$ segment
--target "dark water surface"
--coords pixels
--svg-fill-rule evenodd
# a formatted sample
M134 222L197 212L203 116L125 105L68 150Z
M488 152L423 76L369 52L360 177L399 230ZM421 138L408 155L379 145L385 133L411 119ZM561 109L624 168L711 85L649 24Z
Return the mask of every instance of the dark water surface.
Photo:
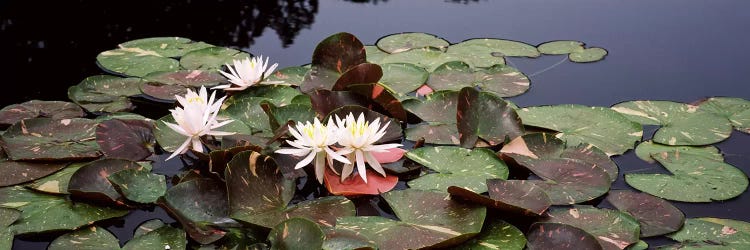
M749 60L750 33L748 29L750 1L646 0L603 0L445 1L410 0L394 1L314 1L249 1L227 0L217 2L198 0L176 1L153 1L137 0L112 2L91 0L69 1L36 1L2 0L0 4L0 57L2 62L0 83L7 88L0 96L0 107L33 99L52 100L67 100L66 89L88 76L103 73L94 63L98 52L114 48L119 43L138 38L160 36L180 36L268 56L283 67L309 63L316 44L329 35L343 31L353 33L368 45L385 35L410 31L433 33L453 43L480 37L511 39L536 44L552 40L581 40L589 45L606 48L610 53L603 62L585 64L572 63L559 56L545 56L535 59L507 59L510 63L529 76L533 84L528 93L509 99L521 106L574 103L595 106L609 106L623 101L643 99L691 102L714 96L729 96L750 99ZM750 193L728 201L700 204L674 203L690 217L712 216L750 221ZM750 136L735 131L731 138L717 145L729 163L750 174ZM133 230L142 220L162 218L169 222L174 221L158 208L153 211L138 211L106 227L125 243L132 236ZM658 165L645 163L630 153L614 158L623 173L664 171ZM17 238L13 249L44 249L52 238ZM175 171L177 162L171 160L168 164L155 164L164 171ZM620 178L612 189L628 188ZM659 245L667 241L651 240ZM646 130L647 137L654 132Z

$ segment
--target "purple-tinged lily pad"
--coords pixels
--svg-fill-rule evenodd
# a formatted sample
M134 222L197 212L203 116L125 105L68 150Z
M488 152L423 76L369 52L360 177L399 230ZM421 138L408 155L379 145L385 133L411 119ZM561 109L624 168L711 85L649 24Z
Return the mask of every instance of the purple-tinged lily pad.
M363 44L354 35L343 32L329 36L318 44L313 54L310 72L305 77L300 87L303 92L309 93L317 89L321 89L330 90L339 78L340 76L353 67L366 62L366 56Z
M183 96L187 93L188 87L180 85L175 85L165 84L157 82L147 82L140 86L142 93L148 96L164 102L176 102L175 95Z
M427 190L434 190L445 192L449 186L458 186L478 193L487 192L487 185L480 180L500 178L501 179L507 179L509 171L504 162L497 157L493 151L486 149L480 148L472 150L453 146L439 146L435 147L423 147L412 150L406 154L408 158L427 167L432 170L436 171L436 173L427 174L416 179L409 181L408 184L412 189Z
M467 148L473 148L480 138L494 146L503 143L507 140L523 135L524 129L517 113L508 103L501 98L489 92L481 92L471 87L465 87L459 92L457 108L457 126L462 147Z
M21 120L25 119L41 117L46 117L56 119L77 118L85 116L85 112L81 108L81 107L74 103L58 101L48 101L32 100L19 104L15 104L4 107L0 111L0 125L11 125Z
M191 238L202 244L209 244L223 237L226 232L212 226L218 222L227 219L228 211L227 193L223 183L210 179L194 179L188 181L182 182L172 187L167 191L159 205L164 208L180 222Z
M54 173L66 167L69 163L29 162L8 160L4 152L1 152L2 158L0 158L0 173L3 173L0 177L0 187L9 186L36 180Z
M239 146L221 150L214 150L209 153L209 172L214 175L219 179L224 180L224 176L225 170L229 161L233 158L233 156L241 152L249 150L261 153L263 149L261 147L253 145L249 145L247 146Z
M609 191L611 181L608 174L602 168L590 163L574 159L560 158L556 159L542 159L520 163L530 170L536 175L542 178L542 180L528 180L545 191L551 200L553 205L563 205L574 204L592 200L605 194Z
M348 86L355 84L367 84L376 83L380 80L383 75L382 69L379 65L375 64L367 63L363 63L352 67L348 70L342 74L332 87L331 90L334 91L339 91L346 90Z
M677 231L682 227L685 217L681 211L670 203L660 198L645 193L641 193L625 190L614 190L609 192L606 200L616 208L633 216L640 224L641 237L648 237L661 235Z
M561 223L566 224L582 229L587 232L596 237L603 249L624 249L628 246L639 241L640 227L638 221L634 218L626 213L614 210L603 209L587 206L579 206L571 208L565 208L551 209L548 213L548 217L543 222Z
M134 161L139 161L145 159L153 154L153 148L156 142L153 133L154 124L152 121L136 120L130 120L110 119L99 123L96 130L97 143L106 157L111 158L117 158L126 159Z
M484 228L482 229L481 233L470 240L462 244L450 249L455 250L495 250L499 249L516 250L523 250L526 244L526 238L523 233L523 232L511 224L502 220L494 219L484 224Z
M2 136L4 143L3 147L11 160L31 160L62 161L91 159L100 157L99 147L95 140L96 121L82 118L61 119L43 118L35 118L23 120L11 126Z
M280 223L272 228L268 236L268 241L270 242L273 249L321 249L326 236L318 224L307 219L301 218L291 218Z
M187 87L198 87L205 86L207 87L227 83L227 79L217 71L197 70L179 70L181 71L161 72L154 72L144 77L145 81L160 83L170 85L179 85Z
M527 246L529 250L544 250L548 249L573 250L599 250L603 249L602 247L594 236L579 228L570 225L558 223L534 223L531 226L527 235L528 241Z
M485 207L455 201L449 198L447 194L410 189L405 190L392 191L382 195L400 221L393 220L377 216L344 217L337 220L336 228L356 231L373 241L381 249L405 249L438 248L452 246L462 243L480 233L486 214Z
M488 190L490 197L485 196L464 188L453 186L448 187L448 192L453 196L492 208L516 214L525 215L542 215L551 204L551 201L545 192L537 187L533 183L522 180L514 180L488 179Z
M68 191L75 197L85 198L90 201L96 201L108 204L119 204L123 202L123 197L117 191L113 185L108 179L109 176L123 170L130 169L142 169L143 167L136 162L123 159L101 159L89 163L79 169L72 175L68 185Z
M84 166L88 164L88 162L84 162L80 163L71 163L61 170L54 173L48 176L38 179L31 183L26 186L37 191L54 194L69 194L68 190L68 186L71 176L79 169Z
M354 93L360 95L373 102L374 103L367 106L370 109L381 110L381 109L388 113L393 118L404 121L407 119L407 115L406 111L397 97L382 85L378 83L372 84L361 84L351 85L346 89Z
M308 94L311 100L312 107L317 113L325 115L329 114L333 110L343 106L349 105L368 106L368 99L364 96L347 91L334 91L319 89L321 90L315 90Z

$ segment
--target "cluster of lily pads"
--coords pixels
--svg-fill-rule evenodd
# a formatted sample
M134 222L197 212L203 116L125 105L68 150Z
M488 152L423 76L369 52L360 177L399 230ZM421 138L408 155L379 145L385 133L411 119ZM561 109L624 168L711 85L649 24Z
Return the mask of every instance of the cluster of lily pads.
M731 199L745 192L749 182L744 172L726 163L714 144L729 137L733 129L750 134L750 101L737 98L717 97L690 104L665 101L629 101L609 107L570 105L519 107L504 99L527 92L531 81L523 73L505 64L505 58L567 54L572 62L592 62L603 59L607 51L575 41L553 41L536 46L504 39L473 39L454 44L427 33L403 33L383 37L373 46L365 46L352 34L338 32L317 45L309 65L270 70L248 62L248 53L181 38L149 38L126 42L97 56L97 63L111 75L91 76L68 90L72 102L34 100L0 109L0 124L8 128L2 133L3 160L0 166L0 249L11 249L14 236L65 231L50 244L49 249L398 249L440 248L467 249L647 249L642 238L664 235L678 242L663 248L707 247L750 248L750 223L718 218L688 218L668 201L707 202ZM157 219L144 222L124 246L98 222L156 206L166 210L178 223L167 224ZM624 174L625 182L641 192L609 189L621 175L612 157L633 149L642 160L662 164L671 174ZM319 136L334 126L356 136L372 133L367 145L410 145L403 148L382 147L363 158L325 159L364 148L343 140L332 140ZM181 103L170 114L154 121L133 112L132 96L169 104ZM167 151L187 165L179 175L165 176L151 171L163 163ZM382 216L359 215L354 201L374 203ZM643 141L643 125L661 125L651 141ZM225 99L209 97L206 88L217 87L225 92ZM353 161L361 161L382 174L360 166L351 177ZM616 209L602 208L600 197Z

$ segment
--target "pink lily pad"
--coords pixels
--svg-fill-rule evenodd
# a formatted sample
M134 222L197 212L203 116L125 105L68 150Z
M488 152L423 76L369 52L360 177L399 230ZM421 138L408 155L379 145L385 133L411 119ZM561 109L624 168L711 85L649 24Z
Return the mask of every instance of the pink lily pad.
M349 177L342 182L340 176L332 171L330 168L326 168L324 176L324 183L329 192L334 195L352 196L365 195L376 195L387 192L394 188L398 181L398 177L394 175L388 175L385 177L375 172L368 169L366 173L368 182L366 183L356 174Z
M435 91L427 85L425 84L416 90L417 96L425 96L430 94L431 93Z
M383 164L392 163L400 160L407 151L403 149L399 148L391 148L393 149L388 149L387 152L372 152L372 154L379 163Z

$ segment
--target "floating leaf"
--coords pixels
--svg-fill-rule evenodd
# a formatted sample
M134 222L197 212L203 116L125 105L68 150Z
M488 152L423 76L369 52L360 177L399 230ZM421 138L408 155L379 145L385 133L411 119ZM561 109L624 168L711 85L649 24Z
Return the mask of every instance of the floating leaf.
M366 174L368 182L365 183L364 180L357 175L353 175L342 181L340 175L333 172L330 168L325 168L324 182L326 187L329 192L334 195L352 196L363 195L376 195L387 192L393 189L398 182L398 177L394 175L388 175L384 177L376 172L370 170L366 170Z
M366 56L367 62L379 64L382 64L382 60L387 56L390 54L388 53L383 51L378 48L377 46L373 45L366 45L364 47L366 51Z
M450 249L457 250L487 250L506 249L511 250L515 249L522 250L526 244L526 239L523 233L516 227L502 220L496 219L488 223L485 223L484 227L480 233L472 239L458 246Z
M415 65L406 63L391 63L387 64L382 64L383 75L379 82L396 93L401 96L416 90L427 81L429 74L426 70Z
M482 92L470 87L465 87L459 92L457 108L457 126L462 147L467 148L472 148L480 138L494 146L502 143L512 138L518 137L524 133L524 129L517 113L511 106L501 98L493 94L486 92Z
M607 201L619 210L627 213L634 217L640 224L641 237L648 237L661 235L677 231L682 227L685 217L683 213L677 208L668 202L657 197L644 193L638 193L626 190L616 190L609 192L607 197Z
M478 193L487 192L487 186L477 180L498 178L503 179L507 179L509 171L506 165L491 150L478 148L473 150L450 146L439 146L437 147L424 147L415 149L405 154L408 158L429 168L437 172L432 174L425 175L408 183L411 188L423 190L438 190L444 192L450 186L458 186Z
M528 180L544 190L550 198L553 205L562 205L573 204L592 200L606 193L609 189L611 182L608 174L602 168L598 167L594 164L578 160L565 158L560 158L556 159L543 159L524 162L523 166L529 169L536 175L544 180Z
M65 250L70 249L93 250L120 250L119 241L115 236L106 229L96 226L90 226L92 227L85 228L62 235L51 242L48 248L50 250Z
M503 57L509 56L537 57L540 55L536 47L523 43L514 41L499 39L472 39L448 46L447 54L451 55L453 59L463 61L474 67L490 67L497 64L505 64Z
M482 90L492 92L501 97L509 97L519 95L525 92L529 89L530 82L527 76L512 67L503 65L495 65L487 69L472 69L468 64L458 61L452 61L444 64L436 68L434 72L431 74L427 83L432 89L439 90L460 90L460 88L477 86L482 88Z
M63 120L48 118L34 118L20 121L8 128L2 136L2 140L5 142L3 146L10 159L15 160L56 160L61 161L90 159L100 157L99 147L95 141L95 136L94 132L96 128L97 122L92 120L81 118L61 119Z
M696 219L723 225L728 226L742 232L746 233L750 233L750 223L748 222L736 220L719 218L703 217L699 218L694 218Z
M98 201L108 204L120 203L122 197L107 178L111 175L123 170L130 169L142 169L142 166L133 161L122 159L101 159L89 163L79 169L72 175L68 185L68 191L74 196L86 198L88 200Z
M550 129L560 132L554 136L564 140L570 145L577 145L583 143L591 144L610 155L619 155L634 147L634 143L640 140L643 133L642 125L630 121L620 114L609 109L600 107L589 107L580 105L570 104L568 105L544 106L523 108L517 111L524 125L532 126Z
M488 179L487 184L490 198L467 189L454 186L448 187L448 191L451 195L462 199L506 212L524 215L541 215L551 205L551 201L545 192L532 183L524 180L510 180L506 181L499 179Z
M689 154L703 157L717 161L724 162L724 157L719 151L719 149L713 146L696 147L692 146L671 146L659 144L652 141L644 141L637 146L635 150L636 156L641 159L650 163L655 163L656 161L650 156L656 154L662 155L671 152L679 152L679 154Z
M594 47L590 47L592 48L587 48L582 50L578 50L573 52L568 55L569 59L574 62L581 63L595 62L603 59L608 53L608 51L602 48Z
M166 225L161 219L151 219L140 224L135 230L133 237L138 237L146 234L157 229L162 227Z
M298 103L290 104L285 106L277 107L273 104L264 100L260 104L268 116L270 128L273 131L277 130L281 126L289 121L298 122L303 122L312 121L316 114L311 105Z
M30 188L39 191L47 193L58 194L69 194L68 189L68 184L73 174L79 169L84 166L88 164L86 161L82 163L73 163L69 165L61 170L51 175L44 177L33 182L27 185Z
M150 73L160 71L173 71L179 69L179 63L177 60L163 56L154 51L134 47L132 48L122 48L101 52L97 57L97 64L106 71L121 75L141 77L148 75Z
M178 85L190 87L213 86L228 82L226 78L216 71L198 70L178 70L180 71L166 72L154 72L144 77L145 81L154 82L170 85Z
M404 155L407 151L401 148L391 148L393 149L388 149L383 152L370 152L373 156L379 163L384 164L396 162L400 160Z
M346 229L356 231L373 241L381 249L410 249L447 247L461 243L480 233L486 213L485 207L457 202L446 198L446 194L412 189L392 191L382 195L400 221L392 220L377 216L350 217L338 218L336 229Z
M730 199L743 193L748 185L748 177L740 170L728 164L705 157L675 152L669 152L651 156L668 170L672 174L625 174L625 181L634 188L664 199L688 202L707 202Z
M366 84L377 83L381 78L383 74L382 68L376 64L367 63L363 63L352 67L341 75L339 78L331 88L331 90L335 91L339 91L346 90L350 85L359 84Z
M303 95L297 90L287 86L261 85L249 88L228 98L224 105L226 108L220 113L230 116L238 122L244 123L251 128L262 131L270 131L271 129L269 122L268 117L260 105L262 101L267 101L277 106L285 106L291 104L293 99L298 96Z
M147 170L131 169L127 169L114 173L107 178L124 197L129 200L140 203L155 203L159 197L163 196L167 189L165 176L151 173Z
M223 183L210 179L201 178L182 182L170 188L164 195L164 202L160 205L164 208L181 223L191 238L202 244L208 244L217 240L223 237L225 232L211 226L219 221L226 220L228 213L227 191Z
M224 181L224 175L227 164L233 157L235 155L240 152L250 150L258 152L262 152L262 147L253 145L249 145L247 146L242 146L234 147L222 150L214 150L209 153L209 172L213 174L220 179Z
M302 250L307 249L321 249L325 238L325 234L316 223L304 218L292 218L284 221L272 228L268 236L268 240L271 244L273 249L298 249Z
M408 63L416 65L425 69L431 72L440 65L446 62L460 60L449 56L448 56L439 49L429 48L423 48L419 49L414 49L404 52L386 55L380 62L381 64L392 63ZM502 58L497 58L501 63L505 63Z
M147 82L141 86L141 91L147 96L168 102L176 102L175 96L183 96L187 93L188 87L180 85L172 85L155 82Z
M0 125L11 125L21 120L25 119L41 117L46 117L56 119L74 118L83 117L85 114L83 110L77 105L69 102L55 101L48 101L32 100L19 104L15 104L4 107L0 111Z
M0 158L0 173L3 173L0 177L0 187L15 185L35 180L47 176L60 170L66 167L68 163L51 163L35 162L13 161L9 160L5 157Z
M746 249L750 248L750 232L739 231L735 228L725 225L706 221L699 219L686 219L685 224L681 230L666 236L681 243L675 245L660 247L660 249L679 249L690 248L697 249L699 248Z
M668 101L632 101L615 104L612 109L622 114L632 121L640 123L644 125L659 125L662 127L653 135L653 141L658 143L670 145L704 145L718 142L728 138L732 130L732 126L729 121L713 113L704 111L695 106L687 104Z
M552 41L540 44L541 45L536 46L540 53L545 54L551 55L555 55L568 54L584 50L583 43L578 41L566 40L560 40L558 41Z
M21 212L17 210L8 208L0 208L0 249L12 249L13 242L14 238L14 234L8 227L17 220L21 216Z
M704 101L699 104L699 109L702 110L719 115L728 119L736 130L746 133L750 133L750 101L741 98L719 97L713 97Z
M96 130L97 143L106 157L111 158L121 158L136 161L140 161L153 154L153 147L156 142L152 131L154 126L153 121L110 119L99 123Z
M187 138L183 135L178 133L166 125L165 122L176 123L174 119L171 114L169 114L159 119L155 122L155 126L153 131L156 140L160 147L166 151L172 152L178 148Z
M36 232L48 232L60 230L67 230L76 229L82 226L88 225L95 221L118 217L126 215L129 211L95 206L80 202L74 203L68 200L64 196L52 195L40 193L18 186L0 188L0 207L13 208L22 211L21 218L12 225L11 230L18 234L22 234Z
M376 83L374 84L361 84L351 85L346 89L352 92L362 96L372 101L376 105L370 104L366 106L370 109L381 110L387 112L392 117L398 120L405 121L407 118L407 114L401 103L395 95L389 91L381 84Z
M601 209L585 206L579 206L581 207L553 209L548 212L548 217L545 222L561 223L580 228L596 237L603 249L623 249L632 244L638 242L639 230L639 224L635 219L627 214L615 210Z
M422 33L418 33L402 33L389 35L381 38L376 42L378 48L388 53L398 53L414 49L428 47L432 47L444 50L446 48L451 44L447 41L432 34Z
M131 240L127 242L122 250L158 249L186 249L187 245L187 241L185 231L181 229L172 227L168 225L164 225L150 231L134 236ZM142 225L138 227L142 229L143 223Z
M197 42L186 38L178 37L153 37L151 38L146 38L128 41L119 45L122 48L138 48L149 51L153 51L161 56L168 57L180 57L191 51L213 46L203 42Z
M321 249L326 250L350 249L373 250L377 249L375 245L368 239L356 231L344 229L329 229L326 233L326 238Z
M364 45L353 35L348 33L343 32L329 36L318 44L313 54L311 68L310 72L306 75L300 87L303 92L309 93L316 89L323 89L330 90L340 76L353 67L366 62Z
M438 91L426 96L424 100L413 99L404 101L403 104L404 108L424 121L429 123L433 123L456 124L456 115L459 91Z
M299 86L302 82L304 80L304 76L310 71L310 68L293 66L294 67L287 67L276 71L267 77L264 81L273 82L281 82L277 84L280 84L295 86Z
M649 248L649 244L646 242L642 240L640 240L636 243L631 245L626 248L628 250L646 250Z
M458 131L455 124L440 124L438 125L417 125L406 129L405 134L407 140L413 141L417 141L421 139L424 139L426 143L437 144L450 144L459 145L460 143L458 136Z
M86 78L77 85L72 86L68 88L68 97L74 102L80 105L91 112L118 112L132 109L132 104L127 97L141 94L139 87L145 83L141 78L125 78L108 75L97 75Z
M221 69L226 64L232 64L234 60L240 60L251 57L250 54L234 49L223 47L207 47L202 49L192 51L180 58L180 64L184 69L216 70Z
M595 237L581 229L570 225L558 223L534 223L531 226L527 234L528 240L527 246L529 250L559 249L582 250L599 250L603 249Z

